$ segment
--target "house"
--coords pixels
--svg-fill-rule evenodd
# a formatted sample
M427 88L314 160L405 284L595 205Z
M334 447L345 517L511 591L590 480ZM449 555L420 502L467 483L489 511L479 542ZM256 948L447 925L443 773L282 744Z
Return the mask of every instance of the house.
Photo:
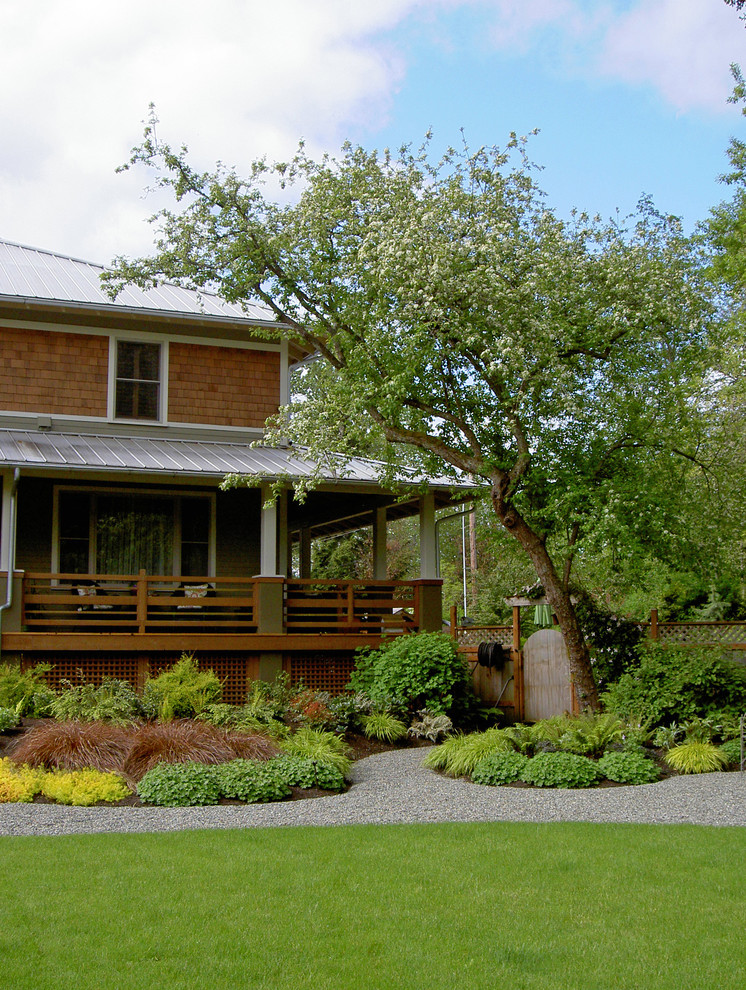
M346 684L356 647L377 645L384 635L441 628L441 586L435 571L435 511L458 500L449 481L435 479L424 494L412 484L410 498L381 488L374 463L360 459L343 466L331 456L321 484L301 505L292 499L292 486L314 468L299 450L262 448L263 423L288 397L292 365L308 356L291 344L264 339L274 316L258 306L242 307L170 284L146 291L128 286L114 302L101 290L101 266L7 242L0 242L0 473L3 481L0 526L0 619L2 659L53 663L52 680L82 674L94 682L109 674L138 683L188 650L224 680L226 701L241 701L251 678L271 679L281 669L310 686L339 690ZM316 537L347 532L364 526L373 528L373 581L311 581L311 544ZM421 569L419 580L386 581L386 525L392 519L418 514L420 519ZM219 488L229 472L261 479L260 487ZM272 502L269 485L282 478L283 493Z

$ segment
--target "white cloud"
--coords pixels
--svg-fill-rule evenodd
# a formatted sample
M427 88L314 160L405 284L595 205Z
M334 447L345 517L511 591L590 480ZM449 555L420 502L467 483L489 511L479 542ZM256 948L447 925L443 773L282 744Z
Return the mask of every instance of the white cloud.
M156 103L164 139L188 144L195 159L208 168L217 158L241 168L258 156L281 157L292 151L303 136L311 151L337 146L355 120L365 120L372 129L385 121L395 90L405 71L402 59L382 36L420 5L420 0L377 0L373 3L338 0L213 0L208 4L190 0L133 0L118 5L84 0L35 0L32 5L0 0L0 128L4 137L0 160L0 236L107 261L114 252L146 251L152 239L146 226L136 221L151 209L137 197L145 178L113 175L142 135L141 122L151 101Z

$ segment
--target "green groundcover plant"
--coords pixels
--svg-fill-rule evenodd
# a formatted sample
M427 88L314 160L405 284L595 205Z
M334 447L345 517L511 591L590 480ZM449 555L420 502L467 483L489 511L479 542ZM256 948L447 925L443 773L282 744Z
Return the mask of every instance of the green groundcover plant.
M589 787L597 783L600 775L597 763L587 757L567 752L556 752L552 753L540 753L529 760L521 775L521 779L538 787L567 788L580 788Z
M493 786L506 785L520 779L530 759L523 754L516 752L496 752L479 761L476 765L472 774L472 781L477 784Z
M653 761L636 752L620 752L608 751L598 760L598 769L603 777L609 780L620 783L634 785L650 783L659 779L660 771Z

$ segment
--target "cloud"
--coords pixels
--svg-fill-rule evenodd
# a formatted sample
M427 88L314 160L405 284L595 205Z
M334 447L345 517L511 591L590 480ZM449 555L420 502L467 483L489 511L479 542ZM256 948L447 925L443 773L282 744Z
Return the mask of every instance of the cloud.
M146 226L134 220L150 211L136 193L144 179L113 175L142 135L142 121L152 100L156 104L164 140L187 143L195 159L208 168L217 158L244 169L256 156L286 157L304 136L311 152L337 146L354 121L365 120L372 129L384 124L405 71L404 61L384 35L423 5L420 0L378 0L374 3L350 3L346 0L213 0L209 5L193 0L130 0L124 5L82 0L37 0L32 4L3 4L0 8L0 125L5 141L0 157L0 207L4 226L0 236L105 260L114 252L146 251L153 239Z

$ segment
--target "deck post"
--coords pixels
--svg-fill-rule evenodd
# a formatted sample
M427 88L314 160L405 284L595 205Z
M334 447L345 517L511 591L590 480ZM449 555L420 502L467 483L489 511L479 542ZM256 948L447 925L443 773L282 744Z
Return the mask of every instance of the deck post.
M312 550L312 536L310 528L306 527L301 527L299 535L299 578L309 578L311 574Z
M651 609L651 618L649 634L652 640L659 640L658 609Z
M421 579L413 583L418 602L417 614L419 631L430 632L440 632L443 628L442 603L442 581L438 579L425 580Z
M140 569L137 584L137 598L136 609L138 629L138 633L144 634L146 629L147 615L147 602L148 590L147 573L145 569Z
M280 576L258 576L255 580L254 596L255 600L255 620L258 634L280 634L285 631L284 620L284 595L285 579ZM258 676L261 681L273 681L282 670L282 653L262 652L259 657Z
M387 523L387 512L385 506L375 508L373 519L373 578L377 580L385 580L387 576L387 533L386 529Z

